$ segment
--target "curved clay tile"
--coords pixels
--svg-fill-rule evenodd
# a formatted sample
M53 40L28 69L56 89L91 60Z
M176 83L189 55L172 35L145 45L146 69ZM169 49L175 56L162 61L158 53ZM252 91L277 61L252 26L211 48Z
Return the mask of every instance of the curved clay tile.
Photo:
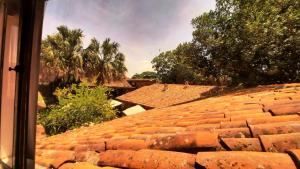
M298 104L289 104L283 105L279 107L272 107L270 108L270 112L271 112L275 115L284 115L295 114L299 112L300 112L300 103L296 103Z
M199 167L199 168L212 169L296 169L295 165L291 158L286 154L277 153L255 152L241 152L238 151L234 152L201 152L197 154L196 161Z
M229 119L231 119L231 121L240 120L245 120L249 118L265 117L269 117L273 116L269 113L256 113L254 114L248 114L233 116Z
M220 128L220 124L202 124L200 125L194 125L186 127L187 131L208 131L216 129L219 129Z
M220 128L240 128L247 127L247 124L245 120L240 120L236 121L222 122L220 124Z
M55 150L39 150L41 151L37 157L36 158L36 163L42 166L45 166L49 168L57 168L59 167L66 162L74 162L75 160L75 155L74 151Z
M247 119L248 126L249 125L261 124L270 123L282 122L295 121L300 121L300 116L298 115L287 115L283 116L277 116L267 117L251 118Z
M291 149L293 150L289 150L288 152L293 159L297 167L300 168L300 149Z
M100 153L98 165L103 166L108 166L128 168L143 169L194 169L195 161L195 155L190 154L186 153L173 152L169 151L147 150L132 151L126 150L112 150Z
M250 109L244 110L234 111L230 111L225 113L225 117L229 117L241 115L248 115L255 114L264 113L262 109L262 106L260 106L260 109Z
M284 152L291 149L300 149L300 133L290 133L288 134L270 135L261 135L260 138L261 141L265 151L272 152Z
M152 140L150 146L148 147L152 149L169 150L181 151L206 150L216 150L220 148L220 146L218 140L218 135L213 133L207 132L197 132L199 133L183 134L179 134L172 136L164 137Z
M68 163L64 164L60 167L58 168L61 169L116 169L118 168L110 167L99 167L95 165L90 164L85 162L80 162L78 163Z
M217 129L213 131L217 133L218 133L220 139L221 138L250 138L251 136L249 128L229 128L225 129Z
M291 121L289 122L273 123L267 124L251 125L249 126L253 137L257 137L260 135L265 135L280 134L295 133L300 132L300 121Z
M122 140L115 139L111 139L106 141L106 150L138 150L145 149L149 147L149 142L144 140L132 139L120 139Z
M231 151L258 151L258 152L262 151L262 150L259 139L257 138L221 138L222 142L224 143L226 148L227 148Z

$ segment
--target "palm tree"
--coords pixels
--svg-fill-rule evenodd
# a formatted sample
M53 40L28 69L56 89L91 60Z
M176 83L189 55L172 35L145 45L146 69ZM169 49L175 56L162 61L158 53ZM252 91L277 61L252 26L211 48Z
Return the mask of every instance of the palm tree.
M67 83L71 83L79 79L80 74L82 69L82 49L83 49L82 45L83 31L79 29L74 29L72 30L65 26L59 26L57 29L59 32L53 35L48 35L46 39L42 43L42 50L41 59L44 64L49 66L43 67L43 69L47 68L53 71L55 70L59 70L57 76L62 79Z
M118 53L115 57L113 63L112 61L113 73L112 71L114 79L115 80L119 80L125 77L125 73L127 72L127 69L124 63L125 61L125 55L122 53Z
M84 62L87 60L93 60L92 66L93 64L94 68L90 66L91 70L96 70L95 66L97 65L97 71L98 73L97 78L97 82L98 84L102 84L115 80L119 80L125 77L125 73L127 72L127 68L125 66L125 57L123 53L119 52L119 47L120 47L119 43L115 42L111 42L110 38L105 39L101 45L100 45L99 41L94 38L91 41L90 45L85 49L86 56L84 56ZM97 55L98 57L98 61L94 61L94 57L95 59ZM87 63L84 63L85 67L87 68Z
M85 75L89 80L93 80L93 78L98 76L100 60L99 56L100 52L100 43L96 40L98 39L93 38L90 43L88 47L83 51L83 58L82 56L83 62L83 68Z

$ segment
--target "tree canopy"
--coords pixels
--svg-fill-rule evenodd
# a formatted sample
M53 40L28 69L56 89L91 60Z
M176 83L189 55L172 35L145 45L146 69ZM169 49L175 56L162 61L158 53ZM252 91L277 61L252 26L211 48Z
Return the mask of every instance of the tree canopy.
M157 79L158 77L156 72L150 71L146 71L144 72L143 72L139 74L137 74L137 73L132 76L133 79Z
M184 65L191 68L200 78L200 82L208 82L216 84L228 83L232 85L251 85L277 83L292 82L300 81L300 48L300 29L299 31L300 24L299 1L295 0L282 0L278 1L266 0L217 0L216 9L208 12L192 20L192 24L194 28L193 39L188 46L184 46L184 53L180 53L180 57L185 59L176 59L176 65L169 63L171 53L174 53L177 49L170 52L162 53L153 60L153 66L163 80L172 76L172 72L177 72L173 67L178 68L182 60L186 61ZM182 69L188 73L190 69Z
M52 35L48 35L42 42L40 80L43 82L49 83L58 79L61 79L64 84L72 83L80 80L84 78L93 79L97 79L98 84L102 84L107 81L124 78L127 71L125 64L125 55L118 50L120 46L117 42L113 42L108 38L101 43L95 38L91 39L90 43L85 49L83 46L83 31L80 29L70 29L65 26L59 26L57 29L58 32Z
M125 74L127 71L125 64L125 55L119 51L120 44L116 42L112 41L108 38L101 43L95 38L91 39L90 43L85 49L83 46L83 39L84 35L82 29L70 29L66 26L59 26L56 33L52 35L48 35L42 42L40 74L39 80L40 80L39 90L49 105L58 101L56 97L52 94L58 87L63 88L72 84L87 80L92 83L96 81L99 84L103 84L110 81L125 78Z

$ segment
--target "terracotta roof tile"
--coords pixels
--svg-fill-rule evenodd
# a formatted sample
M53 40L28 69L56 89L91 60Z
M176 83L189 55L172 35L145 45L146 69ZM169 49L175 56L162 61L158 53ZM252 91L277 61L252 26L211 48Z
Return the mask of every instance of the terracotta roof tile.
M44 151L37 152L36 163L40 165L45 166L50 168L51 167L57 168L63 164L64 163L70 161L75 161L75 155L74 151L70 151L48 150L42 150Z
M298 164L296 159L297 151L293 150L294 154L290 151L290 156L284 152L293 149L299 149L300 117L299 113L291 115L278 114L262 111L263 108L270 108L278 110L285 107L300 105L297 95L299 91L292 85L287 86L281 85L272 85L236 91L218 96L170 107L154 109L131 116L124 117L92 126L75 129L62 134L49 137L37 137L37 146L36 161L39 168L44 167L48 168L56 166L69 167L85 166L96 167L96 165L125 168L198 168L202 166L210 168L251 168L260 169L295 168L294 164ZM196 161L196 153L198 153L197 164ZM270 151L269 154L262 151ZM88 162L88 164L79 162Z
M220 124L200 124L202 125L198 125L190 126L186 127L187 131L208 131L216 129L219 129L220 128Z
M285 116L277 116L267 117L255 118L251 118L247 119L247 123L250 125L260 124L271 123L281 122L296 121L300 121L300 116L298 115L287 115Z
M124 80L115 81L107 82L104 84L104 86L114 88L134 88L134 87L130 85L126 79L122 79Z
M284 115L295 114L299 112L300 112L300 105L298 104L289 104L282 106L278 107L270 108L270 111L275 115Z
M240 120L236 121L222 122L220 124L220 128L240 128L247 127L247 125L246 120Z
M152 85L143 87L131 92L124 95L118 97L117 99L121 101L130 102L132 103L154 108L163 107L174 105L191 101L202 98L201 97L203 93L204 94L208 92L213 90L216 86L204 86L188 85L170 84L164 85L166 84L154 84Z
M144 169L153 169L157 168L166 169L194 169L195 161L195 156L190 154L185 153L171 152L166 151L146 150L132 151L126 150L128 151L122 150L115 151L107 151L100 154L100 159L98 164L101 166L110 166L127 168Z
M249 118L258 117L265 117L267 118L273 116L269 113L256 113L254 114L250 114L238 115L230 117L231 122L232 121L239 120L245 120Z
M207 132L199 132L197 133L183 134L179 134L177 135L164 137L156 139L153 140L149 148L154 149L166 150L183 151L193 151L198 150L196 151L205 150L215 150L219 148L220 148L220 146L218 140L218 135L213 133Z
M257 138L222 138L222 141L230 151L262 151L261 145L259 139Z
M291 149L300 149L300 133L290 133L288 134L270 135L261 135L260 138L261 141L265 151L272 152L284 152Z
M61 169L116 169L118 168L110 167L98 167L98 166L83 162L78 162L80 163L68 163L64 164L60 167L58 168Z
M235 151L237 152L201 152L197 154L196 161L200 167L207 169L240 169L244 168L251 169L268 169L266 168L275 169L296 169L295 165L291 158L286 154L276 153L254 152L241 152Z
M213 131L217 133L218 133L218 134L220 138L247 138L251 137L250 131L249 128L229 128L227 129L217 129Z
M137 150L144 149L148 148L149 144L150 143L144 140L132 139L120 140L114 139L116 140L108 140L106 143L106 150Z
M86 151L76 152L75 150L75 160L78 162L87 162L91 164L96 165L99 159L99 153L98 153L94 151Z
M288 152L291 156L295 163L298 169L299 167L300 169L300 149L292 149L294 150L289 150Z
M253 137L257 137L260 135L265 135L280 134L295 133L300 132L300 121L291 122L293 121L289 122L284 122L276 123L264 124L254 125L250 125L250 129L253 136Z

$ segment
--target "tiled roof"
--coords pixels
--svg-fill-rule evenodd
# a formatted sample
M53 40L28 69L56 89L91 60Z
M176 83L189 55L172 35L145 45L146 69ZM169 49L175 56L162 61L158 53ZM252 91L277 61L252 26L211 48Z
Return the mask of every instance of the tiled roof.
M148 107L155 108L167 107L168 106L175 105L192 101L196 100L202 97L206 94L211 91L212 92L217 87L213 86L203 86L191 85L169 84L154 84L152 85L143 87L118 97L117 99L121 101L137 104Z
M158 109L154 109L131 116L125 117L93 126L76 129L59 135L37 139L36 161L38 168L48 167L63 169L74 169L110 167L137 169L192 169L196 168L217 169L292 169L299 168L300 150L300 84L290 84L285 86L268 86L244 90L217 97L213 97L202 100L180 105Z
M104 86L114 88L134 88L128 83L127 79L125 79L121 80L108 82L105 83Z

